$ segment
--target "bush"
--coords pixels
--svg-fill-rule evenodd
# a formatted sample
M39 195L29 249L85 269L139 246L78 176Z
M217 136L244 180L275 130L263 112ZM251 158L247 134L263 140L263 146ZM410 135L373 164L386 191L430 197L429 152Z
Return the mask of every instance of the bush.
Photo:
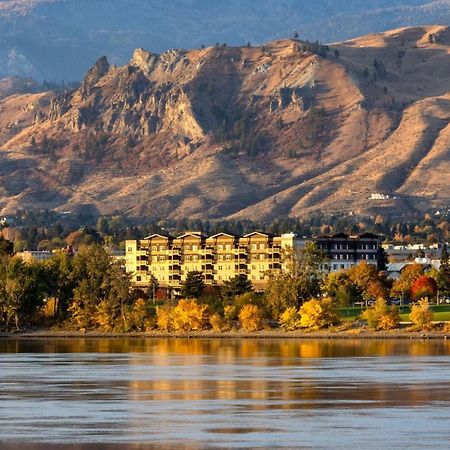
M299 328L299 314L296 308L292 307L287 309L280 315L279 322L281 328L286 331L293 331Z
M243 306L239 314L239 319L241 323L242 329L249 332L257 331L261 329L263 325L263 315L261 309L255 305L248 304Z
M144 331L153 327L150 319L146 301L140 297L129 310L127 314L128 324L130 329L138 331Z
M156 307L156 322L158 329L168 332L173 330L173 319L172 308L166 305Z
M174 307L172 311L172 326L175 331L198 331L206 328L208 321L208 314L207 312L208 308L206 305L202 305L193 300L180 300L177 306Z
M385 299L380 298L376 301L375 305L365 310L362 315L362 319L367 321L369 327L376 330L388 330L392 329L397 328L400 320L398 309L394 306L388 307Z
M219 314L215 313L209 317L209 322L213 331L216 332L221 332L226 330L227 326L224 320Z
M238 320L239 310L235 305L226 305L224 309L224 321L226 326L230 329L232 328L234 323Z
M428 300L428 298L423 298L416 304L412 305L411 310L409 317L414 326L415 329L420 330L430 330L432 323L432 314Z
M300 327L311 329L320 329L329 327L338 323L339 321L334 307L333 300L329 298L322 299L324 300L314 299L304 303L301 307L299 312L300 316Z

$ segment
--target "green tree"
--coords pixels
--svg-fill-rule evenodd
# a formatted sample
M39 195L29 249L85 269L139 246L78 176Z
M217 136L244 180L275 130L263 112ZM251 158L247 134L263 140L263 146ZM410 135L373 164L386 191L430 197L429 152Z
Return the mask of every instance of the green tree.
M201 295L205 287L203 276L202 272L196 271L191 271L186 275L186 279L181 288L180 293L183 298L190 299L198 299Z
M265 293L265 300L268 308L272 313L273 317L277 319L284 310L291 307L299 307L306 301L312 298L320 295L324 274L321 269L327 260L326 254L317 247L315 243L308 243L304 248L286 249L284 257L285 270L281 273L273 273L269 274L267 287Z
M154 302L156 298L156 294L159 288L159 283L155 275L151 274L150 274L150 278L149 285L147 289L147 296L150 301L150 299Z
M233 278L224 282L222 286L222 293L225 299L231 299L247 292L251 292L253 290L253 286L251 282L246 275L238 275Z

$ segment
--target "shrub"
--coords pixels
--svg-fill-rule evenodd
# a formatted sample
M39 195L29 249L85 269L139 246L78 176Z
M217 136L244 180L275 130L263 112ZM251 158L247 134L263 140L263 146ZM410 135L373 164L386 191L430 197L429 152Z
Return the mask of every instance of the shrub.
M233 324L233 322L237 321L238 317L239 310L238 309L235 305L226 305L224 309L224 320L226 324L229 328L231 328Z
M135 330L139 331L143 331L151 327L149 319L149 315L147 305L145 299L139 298L134 304L128 311L127 317L129 324L129 328Z
M373 306L365 310L362 315L362 318L367 321L369 327L376 330L389 330L398 327L400 319L399 315L398 310L395 306L388 307L385 299L379 298Z
M281 328L286 331L293 331L299 328L299 315L297 309L294 307L292 307L287 309L280 315L279 322Z
M216 314L212 314L209 318L209 322L213 331L216 332L220 332L225 331L226 327L227 328L224 320L219 314L215 313Z
M198 331L204 329L208 322L208 315L207 311L208 309L207 305L198 304L195 300L180 300L177 305L172 309L172 326L175 331Z
M310 300L302 305L299 312L300 316L300 327L311 329L322 329L337 324L339 321L334 307L333 300L329 298L322 299L324 300L314 299Z
M255 305L248 304L243 306L239 314L239 318L243 330L251 332L260 330L263 325L263 315L261 309Z
M409 317L415 328L415 329L420 330L430 329L432 322L432 314L428 300L428 298L423 298L416 304L412 305L411 310Z
M173 330L173 319L172 308L166 305L156 307L156 320L157 326L160 330L168 332Z

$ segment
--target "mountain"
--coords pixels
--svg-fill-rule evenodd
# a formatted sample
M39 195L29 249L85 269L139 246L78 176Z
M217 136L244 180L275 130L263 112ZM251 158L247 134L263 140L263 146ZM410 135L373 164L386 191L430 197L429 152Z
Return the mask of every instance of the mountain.
M423 25L434 23L450 26L450 0L284 0L280 1L266 0L170 0L128 0L122 1L100 0L0 0L0 78L11 76L31 76L37 80L68 81L79 80L100 54L107 54L112 64L123 65L135 48L142 47L159 54L172 48L189 48L213 45L217 42L232 45L244 45L249 41L254 44L277 39L292 37L297 31L303 39L313 41L334 42L373 32L378 32L402 26Z
M450 196L450 28L442 26L404 28L345 41L328 47L292 39L272 41L261 46L228 47L218 46L189 51L173 50L158 55L138 48L127 65L115 67L104 56L98 60L75 91L16 94L0 100L0 213L36 206L72 211L83 205L101 213L120 212L134 216L273 219L282 215L298 216L315 211L406 215L448 205Z

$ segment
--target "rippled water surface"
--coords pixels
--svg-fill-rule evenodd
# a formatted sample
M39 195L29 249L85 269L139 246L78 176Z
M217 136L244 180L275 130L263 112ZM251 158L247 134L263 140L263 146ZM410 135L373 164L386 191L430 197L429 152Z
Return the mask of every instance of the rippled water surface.
M360 340L338 341L256 340L75 339L71 340L0 340L0 449L63 449L67 450L90 449L156 449L307 448L450 449L450 341L376 341Z

